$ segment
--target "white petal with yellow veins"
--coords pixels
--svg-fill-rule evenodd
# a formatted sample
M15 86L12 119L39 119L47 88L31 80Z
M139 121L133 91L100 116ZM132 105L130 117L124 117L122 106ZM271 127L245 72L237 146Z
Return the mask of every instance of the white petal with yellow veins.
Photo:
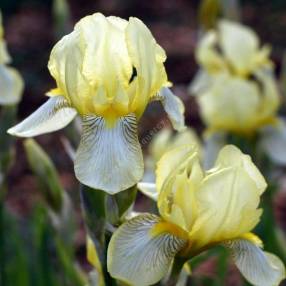
M61 96L52 97L41 106L37 110L24 120L15 126L9 129L8 132L9 134L21 137L31 137L55 131L63 128L71 122L75 118L77 114L76 110L69 106L68 102Z
M78 180L84 184L93 188L103 190L111 194L122 191L136 184L142 178L144 169L141 147L137 135L137 123L135 115L130 115L119 118L113 127L107 127L104 118L96 116L87 116L83 117L83 133L81 139L80 145L77 151L75 161L75 173Z

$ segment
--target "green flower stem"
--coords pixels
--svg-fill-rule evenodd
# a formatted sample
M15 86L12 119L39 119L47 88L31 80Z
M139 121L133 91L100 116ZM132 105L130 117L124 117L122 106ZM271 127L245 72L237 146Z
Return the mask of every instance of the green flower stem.
M46 201L52 210L58 213L60 212L63 204L63 195L65 191L61 185L57 171L52 161L47 154L37 142L33 139L28 139L24 141L25 152L27 156L30 167L35 175L38 181L40 188L39 188L42 192Z
M183 267L187 260L186 258L179 257L175 257L172 267L171 273L169 278L168 279L167 283L166 281L166 286L175 286L177 283L179 279L179 277Z
M220 0L223 12L224 19L225 18L226 18L230 20L239 22L241 17L240 5L239 0Z
M215 285L219 286L220 285L225 285L226 281L225 280L227 274L229 262L229 254L228 250L227 250L222 247L220 250L218 257L217 271L219 279Z
M84 219L88 235L90 236L97 251L101 265L104 277L105 285L116 285L116 281L111 278L107 270L107 248L108 244L111 234L108 234L106 230L107 218L107 212L106 208L107 198L107 194L100 190L96 190L83 185L82 184L80 190L81 198L81 202Z
M57 38L60 38L70 32L71 28L71 23L70 10L68 2L65 0L53 0L53 7L52 7L54 27L55 33Z
M107 249L109 241L112 235L112 228L121 224L124 219L125 215L134 202L136 197L137 190L136 186L130 188L115 195L110 195L100 190L93 189L83 185L82 184L80 189L81 199L81 204L87 231L88 234L92 240L97 251L104 275L105 284L113 286L117 285L116 281L110 276L107 270Z

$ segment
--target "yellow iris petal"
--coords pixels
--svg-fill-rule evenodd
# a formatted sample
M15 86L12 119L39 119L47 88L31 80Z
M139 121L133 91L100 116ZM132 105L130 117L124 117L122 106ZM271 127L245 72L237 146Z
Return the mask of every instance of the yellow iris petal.
M164 155L158 163L157 172L157 189L159 192L158 207L161 215L165 220L177 225L189 233L192 251L196 251L209 245L242 236L252 230L258 222L262 212L258 207L260 197L267 185L263 177L251 160L249 156L242 153L239 149L234 146L228 145L221 150L214 167L205 173L202 171L197 153L193 146L182 146L174 149Z
M266 75L261 76L262 89L255 81L238 78L225 73L221 73L213 77L212 85L198 97L199 104L201 108L202 116L208 127L213 130L225 130L234 132L247 134L252 132L261 126L266 124L273 123L279 104L279 95L274 81Z
M203 36L198 45L196 52L196 58L201 67L201 69L191 85L190 91L198 96L198 100L203 119L210 131L225 131L247 135L251 135L257 131L261 126L272 125L276 122L277 111L280 105L279 94L276 82L274 78L274 68L269 56L271 47L267 46L260 47L260 43L258 37L253 30L243 25L226 20L219 22L217 29L210 31Z
M155 95L161 88L167 84L167 77L164 66L165 54L161 47L157 44L148 28L138 18L130 18L129 21L116 17L106 17L98 12L80 20L76 25L73 32L61 39L52 50L48 67L57 84L70 104L82 115L95 115L104 117L110 126L113 126L118 118L133 113L138 117L142 115L151 97Z

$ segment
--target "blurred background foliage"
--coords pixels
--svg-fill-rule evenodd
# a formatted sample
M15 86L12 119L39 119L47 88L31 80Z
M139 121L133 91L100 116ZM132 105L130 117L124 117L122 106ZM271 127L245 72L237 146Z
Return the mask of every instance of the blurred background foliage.
M38 137L37 142L32 140L17 140L15 150L10 148L12 139L5 134L5 130L15 121L16 108L0 108L1 123L0 134L0 154L1 166L6 174L5 180L0 178L1 197L0 206L0 285L7 286L58 286L76 286L85 285L87 281L84 274L92 269L86 259L86 232L81 214L79 185L74 176L72 160L67 153L63 143L66 137L75 142L69 129ZM201 11L199 0L155 0L151 1L129 0L70 0L66 2L62 0L0 0L0 8L3 14L6 41L13 60L13 66L19 70L25 81L25 88L23 99L18 107L18 120L23 119L45 101L44 93L55 86L48 73L47 64L51 48L60 37L72 30L73 24L85 15L96 12L123 17L136 16L143 20L148 26L161 46L165 49L168 56L166 67L170 80L174 82L174 92L183 99L186 105L186 122L201 134L204 127L199 115L196 103L188 94L188 85L198 69L194 59L194 50L199 36L200 22L207 18L212 23L213 19ZM282 0L242 0L240 10L241 21L250 26L257 32L262 42L269 43L273 46L272 58L277 67L276 72L285 76L286 18L286 2ZM206 255L203 255L192 261L193 273L192 285L247 285L233 266L226 263L226 254L220 249L216 249ZM281 228L276 230L282 238L286 231L286 196L282 182L281 191L269 208L274 207L274 217L268 215L266 207L265 216L269 221L258 233L270 239L264 242L273 249L277 249L272 234L272 223L275 219ZM164 126L169 126L164 113L156 103L147 110L148 116L143 117L139 130L142 145L145 152L153 136ZM154 203L140 195L135 208L139 212L154 208ZM112 202L106 207L113 208L114 204L126 199L118 197L116 202ZM116 220L123 209L119 209L111 220ZM81 190L82 196L85 191L88 196L88 190ZM285 89L281 95L285 98ZM15 158L11 166L11 158ZM217 12L214 6L212 12Z

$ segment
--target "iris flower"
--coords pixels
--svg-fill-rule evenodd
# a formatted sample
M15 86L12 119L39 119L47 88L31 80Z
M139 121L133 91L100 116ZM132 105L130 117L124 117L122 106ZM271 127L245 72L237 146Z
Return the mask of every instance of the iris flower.
M269 58L270 48L267 46L260 47L258 36L249 28L240 24L224 20L220 22L216 30L211 30L203 36L198 45L196 52L196 57L201 69L191 86L191 92L197 96L198 101L203 119L210 131L224 131L242 134L250 134L267 125L274 125L278 122L277 115L277 111L280 105L280 99L276 81L274 77L273 64Z
M200 41L196 50L196 59L200 66L200 70L190 86L190 93L196 96L199 105L202 118L207 127L206 137L207 145L212 149L217 149L217 146L223 146L227 141L227 135L233 134L245 137L257 136L259 146L276 165L286 165L286 121L278 115L278 110L281 104L279 92L274 74L274 66L269 57L270 49L268 45L261 46L258 38L254 31L243 25L233 22L224 20L218 23L217 29L207 32Z
M159 131L152 139L148 147L148 155L145 161L145 171L143 179L144 182L155 182L155 168L156 164L163 155L165 153L176 147L188 144L195 144L201 155L202 151L202 148L200 140L195 132L192 128L188 127L181 132L174 133L170 128L165 128Z
M139 19L131 17L129 21L116 17L106 17L99 13L82 18L76 25L73 32L65 36L56 44L51 53L48 68L56 83L56 88L47 93L49 97L48 101L26 119L7 131L11 134L23 137L28 137L50 132L63 128L73 120L77 114L81 117L83 128L81 139L75 158L75 174L79 181L88 186L113 194L135 185L141 178L143 174L143 164L142 153L137 133L137 124L149 102L156 100L161 101L175 128L180 129L184 126L184 106L178 97L174 96L170 90L164 64L166 57L164 50L157 44L150 31Z
M4 39L4 31L2 23L2 16L0 10L0 105L11 105L16 104L20 101L23 88L23 81L20 75L17 70L11 67L7 66L11 61L10 55L7 50L6 43Z
M152 214L142 214L126 222L117 229L111 239L108 249L108 270L112 276L130 285L142 286L156 283L166 275L175 256L179 257L185 261L216 245L221 245L228 249L237 267L247 280L254 285L261 286L269 286L278 285L285 276L285 267L278 257L262 250L262 242L252 231L259 221L263 210L258 208L260 197L265 190L267 185L263 177L248 155L243 154L237 147L230 145L225 146L220 152L213 168L203 171L199 161L199 155L196 149L191 145L185 145L172 150L164 155L160 160L157 166L156 188L158 193L158 202L159 216Z

